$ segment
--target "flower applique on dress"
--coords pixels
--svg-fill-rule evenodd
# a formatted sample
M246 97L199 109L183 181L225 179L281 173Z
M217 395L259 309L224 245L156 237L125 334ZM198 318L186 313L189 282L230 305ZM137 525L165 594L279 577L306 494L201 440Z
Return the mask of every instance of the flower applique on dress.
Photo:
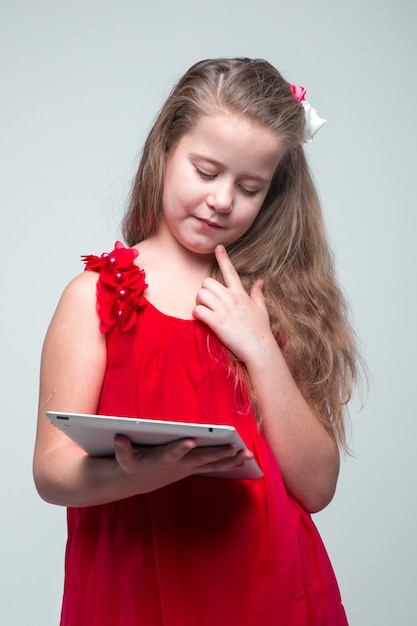
M118 240L114 249L111 253L103 253L100 257L93 255L83 255L82 259L86 266L86 270L96 271L100 274L97 284L97 309L100 319L100 330L104 335L117 324L124 333L132 328L136 321L138 308L147 304L143 294L147 287L145 280L145 273L133 262L138 255L138 251L133 248L127 248Z

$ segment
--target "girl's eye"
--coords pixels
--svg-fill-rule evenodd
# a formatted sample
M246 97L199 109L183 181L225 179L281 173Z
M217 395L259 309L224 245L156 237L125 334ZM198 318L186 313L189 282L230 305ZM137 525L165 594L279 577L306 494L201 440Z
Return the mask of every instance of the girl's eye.
M239 186L239 187L242 193L248 196L255 196L258 192L258 190L253 190L255 191L249 190L240 185Z
M214 180L217 176L217 174L208 174L197 168L196 169L197 173L203 180L210 181ZM244 195L249 196L255 196L258 192L258 190L249 190L239 184L238 187L239 189Z
M196 168L197 170L198 175L205 180L212 180L217 176L214 174L209 174L205 173L200 170Z

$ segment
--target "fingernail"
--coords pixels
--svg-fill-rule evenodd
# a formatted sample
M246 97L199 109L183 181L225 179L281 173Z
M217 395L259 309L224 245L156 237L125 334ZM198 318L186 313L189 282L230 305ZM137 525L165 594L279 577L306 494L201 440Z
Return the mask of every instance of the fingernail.
M222 244L218 244L217 246L216 244L216 249L219 251L224 251L225 249L224 245Z

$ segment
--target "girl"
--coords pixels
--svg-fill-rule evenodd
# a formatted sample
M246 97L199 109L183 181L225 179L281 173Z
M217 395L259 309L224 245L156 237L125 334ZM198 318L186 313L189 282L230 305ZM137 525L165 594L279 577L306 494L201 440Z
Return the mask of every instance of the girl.
M302 147L307 131L302 98L267 61L244 59L218 59L196 63L179 82L163 107L145 144L123 228L128 249L119 242L110 254L84 257L87 271L70 283L60 301L46 337L42 356L39 419L33 471L40 495L49 502L68 507L68 538L61 626L335 626L347 624L332 568L309 514L325 507L334 495L339 467L339 448L346 449L343 411L356 377L356 353L352 333L346 321L343 300L335 280L317 196ZM235 425L250 450L238 453L228 446L198 449L192 438L153 448L134 446L122 435L114 438L115 458L92 459L45 419L45 410L93 413L195 422ZM200 475L239 467L255 456L265 477L248 481Z

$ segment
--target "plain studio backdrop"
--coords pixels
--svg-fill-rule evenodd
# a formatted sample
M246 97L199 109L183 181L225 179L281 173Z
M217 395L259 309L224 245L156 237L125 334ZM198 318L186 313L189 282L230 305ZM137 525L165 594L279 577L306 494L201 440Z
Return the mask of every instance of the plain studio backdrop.
M155 115L174 82L198 59L221 56L264 57L278 67L288 80L306 86L309 101L328 122L307 150L319 188L338 275L351 303L354 322L369 369L369 394L363 410L352 409L352 456L343 463L336 497L325 511L314 516L334 565L351 626L415 625L416 539L416 317L416 84L416 6L413 0L294 0L288 3L277 0L214 0L210 2L122 0L0 0L1 128L1 256L2 276L1 371L2 419L0 549L0 623L6 625L56 626L59 622L65 540L65 510L42 502L34 489L31 472L37 402L39 358L44 334L64 285L83 269L78 256L110 250L120 234L120 222L143 141Z

